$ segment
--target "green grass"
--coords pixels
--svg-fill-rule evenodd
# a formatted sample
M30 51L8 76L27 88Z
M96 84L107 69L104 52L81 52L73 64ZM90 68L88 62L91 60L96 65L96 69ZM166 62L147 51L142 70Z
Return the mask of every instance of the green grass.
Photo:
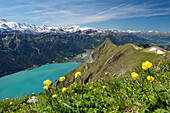
M162 113L166 113L170 112L170 86L169 82L170 74L170 64L165 56L161 58L162 63L158 64L159 63L154 63L150 69L144 70L141 67L133 68L132 71L126 73L120 76L116 75L113 77L113 73L109 73L109 75L104 75L104 77L98 80L91 81L87 84L79 83L75 82L75 83L69 86L65 86L67 88L67 92L62 93L62 88L65 87L61 85L58 86L43 92L35 96L39 99L36 103L32 104L26 104L26 100L34 94L21 98L17 98L13 99L3 100L0 103L0 112L19 112L23 113L28 112L34 113L39 112L55 112L62 113L66 112L71 113L75 112L80 113L103 113L110 112L114 113L119 112L147 112ZM140 76L136 79L131 78L131 72L137 72ZM153 82L149 82L146 78L149 74L155 78ZM52 98L52 94L57 94L57 98ZM76 80L80 81L81 77ZM107 88L103 88L104 85ZM10 106L10 101L12 103Z

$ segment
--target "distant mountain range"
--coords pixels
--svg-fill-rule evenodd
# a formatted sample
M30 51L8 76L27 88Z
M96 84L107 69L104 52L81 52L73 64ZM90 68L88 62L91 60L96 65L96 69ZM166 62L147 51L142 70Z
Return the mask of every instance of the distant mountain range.
M57 27L53 26L49 27L45 25L43 26L38 26L31 24L20 23L14 22L9 21L5 19L1 19L0 22L0 30L18 30L22 32L22 33L33 34L38 33L42 33L55 32L53 33L60 32L77 32L79 31L87 33L106 33L107 31L118 32L136 33L157 33L157 34L161 33L166 34L170 34L170 32L165 32L153 31L149 30L151 31L139 31L129 30L125 31L111 30L103 30L97 29L90 27L82 27L78 26L64 27Z
M22 33L33 34L38 33L42 33L55 32L53 33L60 32L75 32L79 31L86 32L102 32L101 30L89 27L72 26L70 27L57 27L51 26L53 27L47 27L46 25L42 26L38 26L31 24L19 23L15 22L11 22L7 20L3 19L1 19L0 22L0 30L9 30L7 31L14 30L18 30L22 32Z

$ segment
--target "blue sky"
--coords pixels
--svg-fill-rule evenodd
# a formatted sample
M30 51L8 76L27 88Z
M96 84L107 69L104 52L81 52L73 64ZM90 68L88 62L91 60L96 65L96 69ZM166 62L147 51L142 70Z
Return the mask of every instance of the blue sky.
M39 25L56 26L67 26L76 25L92 27L100 29L105 29L128 30L141 30L148 31L146 30L165 31L170 31L170 0L0 0L0 18L3 18L12 21L23 23Z

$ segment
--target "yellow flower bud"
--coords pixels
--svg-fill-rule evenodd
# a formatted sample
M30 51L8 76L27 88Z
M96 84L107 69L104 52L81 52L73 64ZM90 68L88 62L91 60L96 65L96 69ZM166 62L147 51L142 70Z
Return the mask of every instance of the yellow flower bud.
M44 90L48 90L49 86L44 86L43 88Z
M67 88L65 86L62 90L62 94L63 93L67 91Z
M105 87L107 86L103 86L103 89L107 88Z
M65 77L60 77L59 80L61 82L65 80Z
M161 64L163 62L161 61L157 64Z
M163 56L166 56L164 53Z
M152 63L151 63L148 61L142 63L142 68L145 70L152 67Z
M57 95L55 94L51 96L53 97L51 98L57 98Z
M153 82L154 81L154 77L150 76L147 76L147 80L150 82Z
M117 74L113 74L113 78L115 75Z
M81 72L76 72L75 75L75 79L80 76L81 76Z
M105 75L108 75L108 72L105 72Z
M10 99L8 98L7 96L6 100Z
M49 86L51 83L51 81L49 80L45 80L43 83L44 85Z
M12 105L12 102L10 102L10 105Z
M138 78L139 76L136 72L132 72L131 75L132 78Z

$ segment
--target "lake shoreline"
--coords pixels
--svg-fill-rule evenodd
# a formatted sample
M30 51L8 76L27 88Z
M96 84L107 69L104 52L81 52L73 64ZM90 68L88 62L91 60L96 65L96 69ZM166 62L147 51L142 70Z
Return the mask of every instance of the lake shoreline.
M24 69L21 69L14 72L9 72L0 76L0 78L7 76L11 74L13 74L21 71L30 70L40 67L43 65L54 64L61 64L59 63L45 63L47 64L43 64L39 66L33 67L35 68L32 67ZM88 61L83 58L76 58L78 59L74 59L64 62L60 62L63 63L74 62L78 63L82 62L81 63Z
M6 76L0 78L0 91L1 91L0 95L0 99L3 99L7 97L11 98L20 97L20 95L22 96L31 94L33 91L36 95L36 93L39 93L43 91L43 81L48 79L51 80L52 83L59 79L59 78L63 76L67 73L73 70L82 63L72 62L67 62L67 63L49 64L43 65L37 68L30 70L22 71Z

